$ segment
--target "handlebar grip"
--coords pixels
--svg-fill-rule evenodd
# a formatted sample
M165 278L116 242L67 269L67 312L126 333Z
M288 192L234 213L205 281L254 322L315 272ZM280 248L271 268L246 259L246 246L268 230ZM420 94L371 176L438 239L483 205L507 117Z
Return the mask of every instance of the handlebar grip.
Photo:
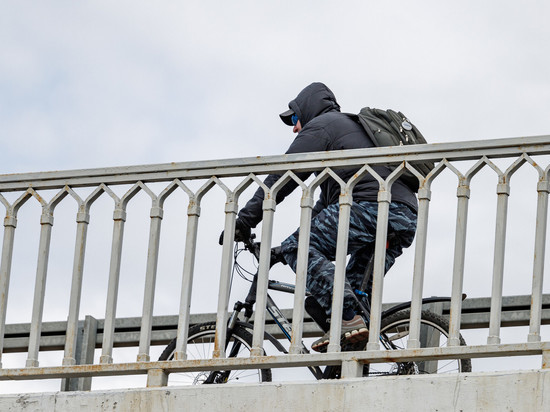
M281 251L281 247L279 246L271 249L271 266L272 266L277 263L281 263L285 265L287 265L287 263Z

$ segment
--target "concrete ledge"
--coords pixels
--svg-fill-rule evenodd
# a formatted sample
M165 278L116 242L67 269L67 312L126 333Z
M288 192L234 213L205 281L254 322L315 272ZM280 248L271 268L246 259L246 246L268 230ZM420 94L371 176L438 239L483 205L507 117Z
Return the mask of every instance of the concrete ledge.
M439 375L384 377L333 381L272 383L253 385L182 387L170 387L151 389L134 389L115 391L69 392L0 396L0 411L33 411L37 410L60 411L167 411L181 410L190 411L200 410L217 411L350 411L366 410L419 411L512 411L550 411L550 397L544 397L544 392L550 393L550 370L537 370L520 372L474 373L455 375Z

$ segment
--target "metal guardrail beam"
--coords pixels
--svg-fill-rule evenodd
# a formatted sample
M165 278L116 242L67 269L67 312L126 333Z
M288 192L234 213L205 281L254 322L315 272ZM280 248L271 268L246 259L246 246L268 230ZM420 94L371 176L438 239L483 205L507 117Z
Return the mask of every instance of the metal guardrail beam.
M491 299L487 297L466 299L463 303L461 325L462 329L480 329L489 328ZM530 318L530 295L503 297L502 308L502 326L528 326ZM141 317L130 317L128 318L118 318L115 323L114 347L135 347L139 345ZM178 316L153 316L151 345L166 345L177 336ZM65 342L66 322L43 322L40 344L41 351L63 350ZM4 353L26 352L28 347L30 323L7 325L6 330L4 349ZM318 337L321 333L319 328L307 313L304 318L304 337ZM216 321L216 313L190 315L190 325ZM550 294L544 294L543 299L542 324L550 324ZM98 319L95 337L95 348L100 348L103 340L103 331L104 319ZM280 330L269 317L266 321L266 331L280 339L284 338ZM442 316L449 318L450 303L442 303ZM292 322L292 309L284 309L283 314ZM79 328L84 329L84 321L79 321ZM397 305L395 303L385 304L384 308Z

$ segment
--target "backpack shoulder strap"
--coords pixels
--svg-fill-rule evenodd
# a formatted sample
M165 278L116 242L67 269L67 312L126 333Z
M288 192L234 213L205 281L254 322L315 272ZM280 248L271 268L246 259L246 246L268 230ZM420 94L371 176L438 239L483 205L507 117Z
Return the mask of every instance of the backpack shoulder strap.
M361 115L359 114L345 113L345 114L357 123L361 125L367 134L369 138L372 142L374 146L379 146L376 142L374 134L370 127L361 119Z

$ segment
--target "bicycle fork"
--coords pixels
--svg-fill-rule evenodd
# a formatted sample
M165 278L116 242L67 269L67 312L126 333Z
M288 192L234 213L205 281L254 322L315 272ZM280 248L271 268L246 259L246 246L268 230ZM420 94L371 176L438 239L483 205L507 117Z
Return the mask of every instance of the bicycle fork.
M245 312L245 318L247 322L252 314L252 305L248 303L243 303L239 301L235 303L233 313L232 313L228 322L227 332L225 346L226 351L230 342L233 330L239 320L239 315L244 308ZM204 382L204 384L225 383L231 373L230 369L225 371L212 371ZM235 339L232 347L228 355L229 358L236 357L240 350L242 344L239 340Z

